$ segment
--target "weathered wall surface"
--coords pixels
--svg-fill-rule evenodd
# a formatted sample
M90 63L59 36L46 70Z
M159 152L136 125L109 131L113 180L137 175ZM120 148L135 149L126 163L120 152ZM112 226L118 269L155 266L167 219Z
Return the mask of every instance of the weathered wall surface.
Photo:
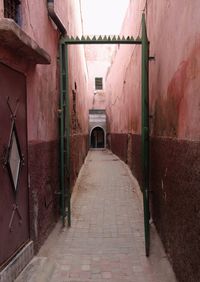
M199 125L200 119L200 97L199 93L200 87L199 73L200 69L200 37L198 21L200 10L199 1L159 1L149 0L146 7L148 37L150 41L150 55L155 55L155 61L150 61L150 112L152 116L150 120L151 138L150 151L151 161L151 173L150 179L152 194L153 217L179 281L184 282L189 281L200 281L200 273L198 262L200 255L200 251L198 247L200 243L199 206L200 192L199 188L200 176L200 129ZM110 122L111 146L118 155L127 161L141 184L140 160L141 156L141 128L141 78L141 58L140 47L121 46L116 54L115 60L107 77L107 88L109 100L107 107L107 111ZM122 34L137 36L140 30L141 12L145 6L145 1L130 1L130 6L122 30ZM122 155L121 142L129 136L125 151Z
M39 1L36 6L35 0L26 0L20 5L21 13L20 25L22 29L44 49L51 57L51 65L33 65L24 58L18 56L13 52L5 48L1 47L0 57L1 61L26 75L27 83L27 111L28 133L29 168L31 237L35 242L35 247L37 250L49 233L59 216L59 197L54 193L59 191L59 125L58 121L59 95L59 65L58 61L59 49L59 40L60 34L53 23L48 16L47 5L47 1ZM81 47L74 47L69 50L69 87L70 101L71 123L76 119L76 128L71 131L71 136L72 150L75 143L78 144L79 151L75 154L71 154L72 186L87 152L87 145L88 123L86 112L87 112L87 105L85 97L86 92L87 76L86 67L84 57L84 49ZM79 1L67 1L57 0L55 3L55 9L66 28L69 35L74 35L81 34L81 23L80 16ZM74 88L77 93L75 111L74 109L73 92ZM3 1L0 1L0 12L3 8ZM74 166L76 166L76 172L74 172Z
M71 165L71 186L72 188L77 176L79 171L87 153L88 149L88 104L87 100L88 94L88 75L86 63L85 58L85 54L83 45L77 46L69 46L69 85L70 109L71 117L70 122L71 134L70 132L71 140L71 147L70 151L71 153L70 157ZM80 10L79 1L71 1L68 5L67 11L68 25L68 36L82 36L82 26Z
M1 47L1 61L26 75L27 97L27 114L28 148L29 180L29 199L30 221L30 237L35 241L35 249L37 249L46 237L58 218L58 200L55 195L55 191L59 191L58 148L58 118L57 113L59 94L57 68L57 54L59 35L54 28L48 17L47 12L46 1L42 1L38 6L34 5L34 1L25 1L21 6L21 28L47 52L48 52L51 58L51 65L34 65L25 58L19 56L11 50Z
M113 46L111 45L85 45L85 53L87 62L88 76L89 77L88 84L88 105L90 109L105 109L107 97L107 95L105 91L105 79L109 66L110 68L113 51ZM103 81L103 89L101 90L95 90L95 77L102 77Z
M134 132L140 133L140 117L141 113L140 108L140 81L141 73L140 61L141 53L140 46L136 45L116 45L115 57L113 59L113 63L107 75L106 86L106 90L108 98L107 105L107 112L110 119L110 132L121 133ZM135 39L140 34L141 28L141 12L144 8L144 3L137 3L140 1L131 1L123 26L121 34L123 36L133 35Z
M38 239L39 245L42 243L49 231L58 216L58 211L59 197L55 195L55 190L59 191L59 161L58 120L59 94L59 65L57 60L59 43L58 33L55 30L47 15L46 4L43 0L43 7L34 8L29 1L25 11L31 11L27 22L32 24L27 25L27 30L51 55L52 64L49 67L39 66L30 71L28 78L30 88L28 98L28 120L30 160L30 174L33 181L33 202L34 204L33 211L38 204L38 211L36 221L33 225L35 228L34 236L38 233ZM73 46L69 48L69 84L70 106L71 119L70 123L71 127L71 154L70 158L71 162L71 185L72 187L87 152L87 119L85 115L86 107L85 96L86 92L87 74L85 70L84 53L83 48ZM56 1L56 10L66 28L69 35L81 34L80 9L79 11L78 1ZM49 197L50 189L54 200L52 206L46 207L45 199ZM40 154L40 163L34 161L37 154ZM37 22L38 16L42 12L41 19L44 22ZM77 97L74 106L73 91L75 91ZM75 152L74 144L78 144L78 153ZM74 127L74 120L76 120L76 126ZM34 182L37 178L37 183ZM34 27L32 31L31 26Z

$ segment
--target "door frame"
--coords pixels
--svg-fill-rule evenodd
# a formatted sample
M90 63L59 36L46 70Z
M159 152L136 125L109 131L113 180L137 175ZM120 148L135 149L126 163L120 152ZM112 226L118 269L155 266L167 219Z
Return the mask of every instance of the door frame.
M90 148L93 148L91 146L91 142L92 132L97 128L98 128L102 129L104 136L104 147L102 147L102 149L106 148L106 134L105 130L102 126L98 125L96 125L90 130L89 139Z
M141 97L142 127L141 125L142 139L142 190L143 196L144 218L145 248L145 252L147 257L149 256L150 242L150 227L149 222L150 218L149 203L149 43L150 45L147 34L145 15L143 12L142 17L142 36L135 39L131 36L126 37L115 36L111 38L110 36L102 36L90 38L89 36L82 36L81 38L75 37L70 37L66 36L61 38L60 43L60 161L61 165L60 170L61 196L61 200L62 222L64 227L66 215L68 220L68 226L71 226L71 205L70 201L71 197L70 184L70 119L69 98L68 55L68 45L93 44L128 44L141 45L142 49L141 64L142 65L141 80L142 84Z

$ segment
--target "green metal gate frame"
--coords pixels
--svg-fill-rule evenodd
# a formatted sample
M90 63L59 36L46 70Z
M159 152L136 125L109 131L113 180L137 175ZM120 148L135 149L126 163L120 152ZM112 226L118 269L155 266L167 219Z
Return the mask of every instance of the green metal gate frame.
M68 36L61 38L60 43L60 121L60 161L61 165L60 170L61 194L61 200L62 218L63 226L65 226L65 218L68 217L68 226L71 226L71 206L70 202L71 198L70 183L70 118L68 84L68 45L93 44L135 44L142 45L142 91L141 95L142 115L142 170L143 180L142 189L143 195L144 217L145 248L146 256L149 256L150 237L149 218L150 220L149 203L149 86L148 88L149 80L149 43L147 35L145 16L143 13L142 18L142 38L135 39L129 36L127 38L116 36L112 37L102 36L90 38L82 36L81 38L75 37L68 37Z

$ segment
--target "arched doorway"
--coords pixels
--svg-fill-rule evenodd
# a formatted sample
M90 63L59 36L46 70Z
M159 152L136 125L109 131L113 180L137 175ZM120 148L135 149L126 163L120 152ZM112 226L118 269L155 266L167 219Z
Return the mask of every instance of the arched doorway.
M91 148L105 148L105 135L104 130L100 127L96 127L91 131L90 138L90 144Z

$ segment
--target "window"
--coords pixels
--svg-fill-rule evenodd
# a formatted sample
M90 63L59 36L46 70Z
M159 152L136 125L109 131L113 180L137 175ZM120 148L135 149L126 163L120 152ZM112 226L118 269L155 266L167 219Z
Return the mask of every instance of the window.
M15 22L19 23L19 10L20 0L4 0L4 17L6 18L10 18L14 20Z
M103 81L102 77L96 77L95 80L95 90L102 90L103 88Z

